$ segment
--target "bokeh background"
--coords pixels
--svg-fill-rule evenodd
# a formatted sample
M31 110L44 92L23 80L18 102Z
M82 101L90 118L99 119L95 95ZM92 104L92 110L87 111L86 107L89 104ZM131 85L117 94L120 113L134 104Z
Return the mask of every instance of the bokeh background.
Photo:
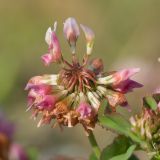
M56 65L48 67L44 67L39 57L47 51L47 46L44 40L45 33L48 27L53 25L54 20L59 22L57 33L60 40L64 56L69 59L71 55L69 51L69 47L64 38L62 30L64 20L71 16L76 18L78 22L89 26L95 31L96 37L94 49L92 57L101 57L104 61L106 71L113 70L117 70L129 67L140 67L141 71L135 78L145 85L143 88L128 95L129 101L132 107L132 112L130 113L123 109L120 111L127 117L138 112L141 108L139 107L141 103L140 98L156 88L160 83L160 62L157 61L160 56L160 1L158 0L99 0L37 0L0 0L0 88L0 105L3 111L7 114L8 118L16 123L17 127L17 131L14 139L26 147L36 147L40 154L39 159L44 160L52 156L60 154L73 156L86 157L90 154L91 149L87 139L82 129L82 127L78 126L72 129L65 129L62 133L59 128L51 129L49 125L36 129L37 121L30 120L31 113L26 113L26 98L27 94L24 90L25 85L30 78L35 75L39 75L47 73L56 73L58 69ZM111 143L115 134L97 127L95 133L101 147L103 147L107 144ZM78 52L80 59L85 50L85 40L82 33L78 41Z

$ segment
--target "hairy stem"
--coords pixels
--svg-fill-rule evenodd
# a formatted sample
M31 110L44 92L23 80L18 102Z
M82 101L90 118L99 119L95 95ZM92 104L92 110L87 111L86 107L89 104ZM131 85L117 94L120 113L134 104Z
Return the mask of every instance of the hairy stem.
M101 151L98 145L94 135L93 132L90 132L90 133L88 137L90 143L92 147L92 149L94 153L98 160L100 159Z

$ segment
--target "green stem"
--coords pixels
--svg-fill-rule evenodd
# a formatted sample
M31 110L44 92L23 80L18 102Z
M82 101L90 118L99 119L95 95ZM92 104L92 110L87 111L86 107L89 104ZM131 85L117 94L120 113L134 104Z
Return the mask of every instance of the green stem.
M92 147L92 149L94 153L98 160L100 159L101 151L98 145L94 135L93 132L90 132L90 133L88 137L90 143Z

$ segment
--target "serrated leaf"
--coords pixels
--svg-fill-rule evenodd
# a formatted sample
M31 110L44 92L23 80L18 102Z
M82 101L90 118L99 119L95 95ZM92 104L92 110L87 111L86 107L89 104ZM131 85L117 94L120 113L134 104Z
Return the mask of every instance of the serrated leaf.
M143 100L144 107L151 108L149 109L156 110L157 108L157 103L153 97L149 96L148 97L144 97Z

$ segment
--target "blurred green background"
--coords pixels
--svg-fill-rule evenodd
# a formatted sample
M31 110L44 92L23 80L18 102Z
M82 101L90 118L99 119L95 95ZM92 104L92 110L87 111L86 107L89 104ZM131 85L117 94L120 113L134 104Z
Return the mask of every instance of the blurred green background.
M36 129L37 121L30 120L31 113L26 113L26 98L27 94L24 90L25 85L30 78L35 75L39 75L47 73L56 73L58 69L55 64L49 67L44 67L39 57L47 51L47 46L44 40L45 33L48 27L53 25L54 20L59 22L57 33L61 43L63 53L67 60L71 56L68 45L63 36L62 28L64 20L71 16L76 18L78 22L89 26L95 31L96 37L94 49L92 57L101 57L104 61L106 71L113 70L117 70L129 67L141 67L141 72L135 78L145 85L141 90L137 90L133 93L129 94L129 101L133 109L131 114L122 109L123 114L127 116L137 113L141 108L136 107L141 105L139 98L147 94L158 86L160 79L160 63L157 61L160 56L160 0L102 0L26 0L0 0L0 17L1 21L0 26L0 105L7 114L9 118L17 124L17 131L15 139L27 147L33 146L37 147L41 154L41 160L46 156L61 154L86 157L90 154L90 147L82 128L78 126L72 129L66 129L62 133L59 128L55 129L51 129L49 125ZM112 143L113 135L109 132L97 127L95 133L102 148L106 144ZM81 57L85 50L85 39L82 35L77 42L79 57Z

